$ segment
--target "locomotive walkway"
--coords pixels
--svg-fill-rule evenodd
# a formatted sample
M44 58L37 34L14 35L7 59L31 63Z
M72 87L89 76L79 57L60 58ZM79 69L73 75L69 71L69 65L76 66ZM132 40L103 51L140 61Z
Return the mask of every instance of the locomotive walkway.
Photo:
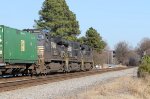
M54 77L48 77L46 78L47 80L44 78L41 78L37 80L34 79L33 81L30 80L29 82L24 81L24 83L22 82L18 83L18 85L16 85L13 83L9 85L9 84L2 85L2 82L0 86L1 87L0 89L2 89L4 88L4 90L9 89L7 88L11 89L10 85L11 86L17 87L19 88L23 87L27 87L29 88L26 88L15 90L10 91L6 92L1 92L0 95L0 99L12 99L12 97L14 98L21 99L25 98L27 99L29 98L34 99L32 98L41 99L48 99L53 98L59 95L60 96L65 95L68 93L74 92L72 94L74 93L76 89L85 90L87 87L105 80L112 79L116 77L118 77L126 75L135 75L136 73L137 68L133 68L129 69L117 71L108 72L108 70L102 71L98 73L102 73L103 74L99 74L97 73L92 71L86 72L76 73L66 74L62 74L62 76L58 75L51 75ZM45 85L40 85L38 84L43 84ZM28 85L32 86L33 87L28 87L30 86ZM34 86L37 85L38 85L40 86ZM2 86L5 86L5 89L4 87ZM106 72L108 73L103 73ZM46 84L49 83L51 84ZM11 88L14 89L13 87Z

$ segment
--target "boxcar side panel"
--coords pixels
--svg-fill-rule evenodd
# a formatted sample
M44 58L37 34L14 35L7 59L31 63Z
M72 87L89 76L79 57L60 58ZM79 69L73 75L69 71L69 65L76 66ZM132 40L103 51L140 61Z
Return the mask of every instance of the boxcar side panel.
M37 44L36 37L34 35L27 32L25 32L15 29L7 27L4 27L4 62L15 63L33 63L37 61Z

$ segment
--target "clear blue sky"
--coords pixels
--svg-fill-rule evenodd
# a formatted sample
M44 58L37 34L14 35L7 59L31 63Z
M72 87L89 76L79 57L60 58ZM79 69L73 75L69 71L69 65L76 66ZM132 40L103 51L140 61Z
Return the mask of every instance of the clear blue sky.
M81 36L85 34L85 32L89 27L93 27L98 30L98 31L103 38L109 45L113 49L114 45L120 41L126 41L131 45L135 47L140 40L145 37L150 37L150 0L66 0L70 8L76 15L80 25L81 35ZM34 20L39 18L38 11L41 9L43 0L2 0L0 4L0 24L5 25L19 29L30 28L32 28L34 24Z

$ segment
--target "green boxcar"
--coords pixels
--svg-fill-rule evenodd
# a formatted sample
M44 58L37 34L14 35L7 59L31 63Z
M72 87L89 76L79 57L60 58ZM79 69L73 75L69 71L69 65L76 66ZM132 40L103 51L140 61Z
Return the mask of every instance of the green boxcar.
M33 34L26 32L11 28L1 25L0 26L0 63L35 63L37 60L37 39Z

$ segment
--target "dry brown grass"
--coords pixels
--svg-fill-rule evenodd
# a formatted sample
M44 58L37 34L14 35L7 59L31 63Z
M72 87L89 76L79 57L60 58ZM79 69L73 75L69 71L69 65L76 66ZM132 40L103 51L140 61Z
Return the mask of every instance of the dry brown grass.
M150 77L144 78L146 79L141 79L129 77L120 77L122 78L117 78L112 81L110 81L106 83L106 82L100 85L97 85L93 88L80 94L79 94L72 96L63 98L66 99L150 99Z

